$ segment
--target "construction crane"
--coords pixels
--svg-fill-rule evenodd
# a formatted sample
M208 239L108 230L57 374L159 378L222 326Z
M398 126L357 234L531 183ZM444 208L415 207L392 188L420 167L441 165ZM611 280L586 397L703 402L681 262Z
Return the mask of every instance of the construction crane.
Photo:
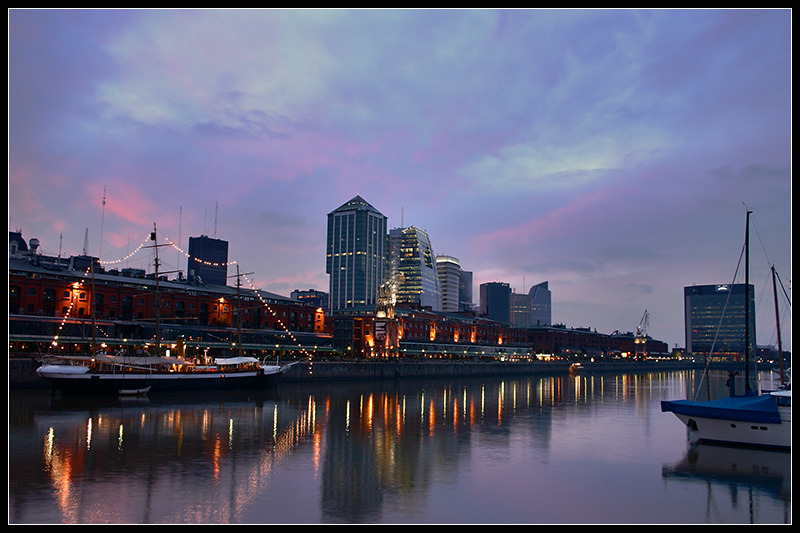
M649 324L649 312L645 309L644 313L638 326L637 326L634 340L637 357L646 357L647 353L646 347L647 337L647 328Z

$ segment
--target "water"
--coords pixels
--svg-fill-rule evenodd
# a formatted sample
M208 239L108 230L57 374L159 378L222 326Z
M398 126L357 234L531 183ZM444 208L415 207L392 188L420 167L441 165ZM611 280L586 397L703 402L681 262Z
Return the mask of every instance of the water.
M146 399L52 399L49 392L12 391L9 396L9 523L96 524L126 523L222 524L446 523L637 524L791 523L791 453L689 445L685 428L673 415L660 412L660 400L683 398L697 377L691 371L631 375L606 375L281 385L275 391L209 396L152 396Z

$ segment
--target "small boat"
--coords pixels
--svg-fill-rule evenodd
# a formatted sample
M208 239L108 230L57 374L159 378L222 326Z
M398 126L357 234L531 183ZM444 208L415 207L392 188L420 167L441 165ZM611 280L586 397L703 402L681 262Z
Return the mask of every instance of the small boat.
M746 266L745 271L745 351L746 389L744 395L737 395L732 393L730 397L706 401L678 400L661 402L662 412L671 412L687 426L692 441L787 449L791 450L791 383L782 383L782 389L760 393L753 391L750 386L749 371L751 344L749 333L749 270ZM746 258L749 254L749 219L750 211L748 211L745 245ZM779 353L782 359L782 350L779 346ZM775 273L773 267L773 283Z
M570 365L569 369L569 373L574 375L578 374L584 370L584 367L579 363L574 363Z

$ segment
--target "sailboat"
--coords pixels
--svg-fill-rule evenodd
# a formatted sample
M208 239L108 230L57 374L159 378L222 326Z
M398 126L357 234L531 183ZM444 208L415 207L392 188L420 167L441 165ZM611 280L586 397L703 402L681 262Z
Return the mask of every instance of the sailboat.
M159 311L156 315L156 353L152 355L144 351L133 355L124 353L110 354L100 351L88 356L58 356L55 362L46 362L35 371L37 375L51 382L56 389L66 393L92 394L118 394L122 396L144 395L151 391L184 391L242 389L264 387L275 383L279 377L300 361L284 364L269 364L241 353L241 333L238 344L240 352L236 357L190 360L161 354L160 343ZM156 275L156 294L158 294L158 252L157 234L155 226L150 238L156 251L155 261Z
M759 394L751 389L749 375L750 354L751 348L749 325L749 263L745 268L745 351L746 389L743 395L732 395L726 398L707 401L677 400L661 402L662 412L671 412L686 425L693 441L787 449L791 450L791 382L782 385L780 389ZM748 209L747 216L745 251L749 258L749 218L751 213ZM782 354L779 347L779 356L782 360Z

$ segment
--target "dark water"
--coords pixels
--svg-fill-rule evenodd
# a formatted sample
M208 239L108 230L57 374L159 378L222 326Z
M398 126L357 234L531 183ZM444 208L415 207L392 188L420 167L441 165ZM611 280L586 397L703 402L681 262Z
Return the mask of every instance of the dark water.
M281 384L275 391L208 396L153 396L141 400L51 398L49 392L11 391L9 398L9 523L107 524L114 523L234 524L247 523L615 523L738 523L791 524L791 453L689 445L685 428L673 415L660 412L660 400L684 398L695 377L691 371L632 375L604 375L300 385Z

